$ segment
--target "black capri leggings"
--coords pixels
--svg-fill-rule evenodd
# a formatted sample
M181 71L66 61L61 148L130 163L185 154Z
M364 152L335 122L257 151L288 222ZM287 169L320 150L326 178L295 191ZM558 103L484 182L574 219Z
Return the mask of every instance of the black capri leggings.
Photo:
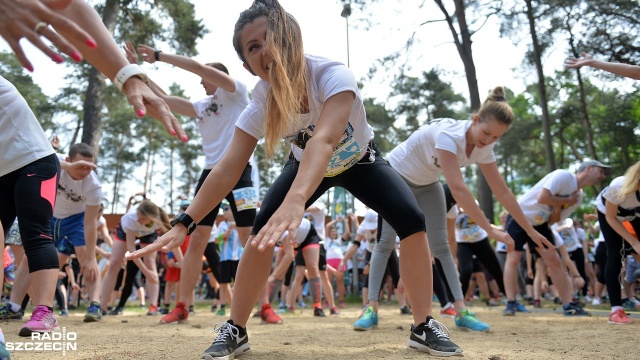
M605 243L601 242L596 248L595 257L595 263L597 267L596 277L598 282L602 284L606 284L605 275L605 271L607 260L607 248Z
M457 257L460 274L460 278L462 289L462 293L466 294L469 285L469 281L473 272L473 256L475 255L478 262L482 264L497 283L501 292L506 295L504 287L502 271L494 250L487 237L480 241L472 243L458 243Z
M425 232L425 221L424 216L414 196L406 183L399 175L381 156L372 142L371 146L375 152L375 161L370 162L368 152L362 160L343 172L333 177L324 177L317 189L307 202L305 208L312 204L329 189L336 186L340 186L344 188L365 204L374 210L387 221L402 239L419 232ZM256 235L282 203L297 174L300 164L291 154L280 175L269 189L263 201L260 211L257 215L252 234Z
M220 257L218 245L214 242L207 243L204 253L205 257L213 275L218 283L221 279L220 274Z
M607 251L607 257L605 269L605 282L610 300L611 306L622 306L622 301L620 289L621 284L620 279L620 275L622 267L622 261L626 255L636 252L630 246L608 223L605 215L598 211L598 218L601 231L604 237ZM631 221L632 228L636 231L636 234L640 234L640 218L636 218ZM603 245L601 243L599 247Z
M59 269L58 255L51 236L51 222L58 184L60 167L57 155L53 154L35 161L19 169L0 177L0 219L6 235L17 216L20 234L27 259L30 273L42 270L53 269Z
M126 266L126 271L125 280L119 302L118 307L124 308L125 304L132 293L134 283L138 289L141 287L137 279L137 275L139 271L138 267L134 261L127 261Z

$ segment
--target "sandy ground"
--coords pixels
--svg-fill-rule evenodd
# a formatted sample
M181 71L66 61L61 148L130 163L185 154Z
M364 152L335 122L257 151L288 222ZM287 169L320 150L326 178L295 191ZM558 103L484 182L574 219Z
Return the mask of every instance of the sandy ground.
M550 308L527 314L520 313L514 317L503 317L502 307L490 308L478 304L471 308L484 321L492 326L490 334L457 330L452 319L435 316L450 329L451 339L464 349L464 359L488 359L492 360L525 359L638 359L636 336L640 328L640 319L628 326L613 326L607 324L606 312L598 312L592 317L569 318ZM348 305L340 315L323 318L313 318L311 310L305 309L284 316L285 325L261 325L258 318L250 319L248 328L251 352L243 356L242 360L327 359L371 360L376 359L423 359L431 356L406 349L412 317L401 314L396 306L386 305L380 309L380 328L366 332L355 332L352 327L360 311L357 305ZM81 312L59 319L60 325L68 332L75 332L77 350L68 350L64 356L61 351L12 351L12 359L200 359L200 354L214 339L210 332L216 322L226 320L203 308L182 325L159 325L159 317L147 316L142 311L128 310L121 316L105 317L100 323L84 324ZM17 336L21 322L6 322L1 325L8 343L30 340Z

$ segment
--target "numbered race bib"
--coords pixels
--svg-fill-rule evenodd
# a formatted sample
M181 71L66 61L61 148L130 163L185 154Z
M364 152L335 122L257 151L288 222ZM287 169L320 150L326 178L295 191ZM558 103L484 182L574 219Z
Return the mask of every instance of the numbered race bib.
M258 196L256 189L253 187L244 187L246 188L235 189L232 191L234 198L236 206L238 212L240 211L257 208Z

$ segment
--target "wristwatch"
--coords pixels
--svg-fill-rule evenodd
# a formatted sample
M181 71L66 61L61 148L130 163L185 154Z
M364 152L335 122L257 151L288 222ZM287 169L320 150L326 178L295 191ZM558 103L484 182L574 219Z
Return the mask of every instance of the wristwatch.
M183 212L175 216L170 222L170 224L174 227L176 226L175 225L179 223L183 225L187 230L187 235L190 235L195 230L197 225L193 219L186 213Z
M124 84L127 80L133 76L137 76L142 79L148 86L150 82L146 74L140 66L136 64L129 64L120 69L114 78L113 81L117 88L122 91Z

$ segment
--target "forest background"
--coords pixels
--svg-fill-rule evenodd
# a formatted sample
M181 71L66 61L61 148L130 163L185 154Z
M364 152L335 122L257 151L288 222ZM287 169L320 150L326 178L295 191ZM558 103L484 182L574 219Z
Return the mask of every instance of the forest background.
M282 5L301 22L307 52L345 62L354 70L365 99L367 115L383 154L391 150L420 126L435 118L468 119L492 88L500 84L507 88L507 97L517 116L516 122L495 147L498 164L510 188L517 196L553 169L564 168L574 170L583 159L597 159L614 167L613 176L618 176L639 159L640 91L635 80L618 78L596 70L564 70L562 60L585 51L602 60L640 64L640 9L636 1L512 0L497 1L429 0L331 0L309 1L281 0ZM179 196L192 197L203 160L200 140L194 119L180 117L191 140L186 145L169 136L158 122L137 118L117 88L88 64L49 65L42 56L33 74L24 71L3 43L0 54L0 74L15 84L31 106L48 136L59 135L64 153L73 142L86 142L96 149L106 212L122 213L132 192L145 191L159 204L175 211ZM250 5L251 1L110 0L91 1L116 39L148 44L166 51L193 57L201 62L222 61L237 78L252 88L256 81L242 68L230 42L233 25L239 12ZM196 100L205 96L197 78L163 64L155 66L144 64L145 71L170 93ZM474 166L464 169L466 181L490 219L499 212L487 184ZM287 154L286 150L267 160L260 144L256 151L263 194L277 176ZM595 195L613 178L608 178L602 186L587 189L586 200L579 212L592 212Z

